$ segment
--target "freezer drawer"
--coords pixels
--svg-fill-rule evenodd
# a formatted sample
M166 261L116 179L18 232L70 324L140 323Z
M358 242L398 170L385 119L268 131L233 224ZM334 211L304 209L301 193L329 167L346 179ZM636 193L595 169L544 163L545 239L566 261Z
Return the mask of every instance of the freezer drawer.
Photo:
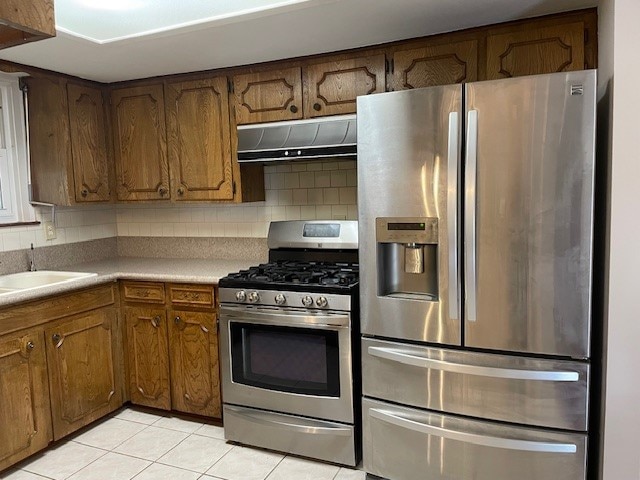
M364 398L363 403L364 467L367 472L386 478L397 480L537 480L545 479L562 480L585 480L587 435L572 433L556 433L530 428L508 426L490 422L472 420L393 405Z
M587 431L589 378L589 365L581 362L556 360L536 359L487 353L466 352L447 349L432 348L366 338L362 339L362 361L363 395L417 407L476 417L529 425L581 431Z
M272 412L225 404L223 408L224 418L224 432L226 440L313 458L350 466L356 466L360 459L356 449L356 433L353 425L343 424Z

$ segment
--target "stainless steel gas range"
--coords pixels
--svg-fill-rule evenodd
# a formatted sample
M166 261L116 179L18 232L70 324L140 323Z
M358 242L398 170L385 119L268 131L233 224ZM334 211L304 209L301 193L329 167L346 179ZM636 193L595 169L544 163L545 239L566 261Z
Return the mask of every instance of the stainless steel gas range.
M353 358L359 359L357 221L296 221L271 223L268 238L269 262L220 279L220 324L224 427L227 440L352 466L360 461L359 369L355 368Z

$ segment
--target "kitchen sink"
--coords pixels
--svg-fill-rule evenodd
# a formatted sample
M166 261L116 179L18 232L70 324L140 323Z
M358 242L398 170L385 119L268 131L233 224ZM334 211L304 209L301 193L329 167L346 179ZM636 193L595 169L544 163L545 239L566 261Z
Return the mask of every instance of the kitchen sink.
M0 276L0 295L21 291L71 282L78 279L85 278L98 275L97 273L58 271L29 271Z

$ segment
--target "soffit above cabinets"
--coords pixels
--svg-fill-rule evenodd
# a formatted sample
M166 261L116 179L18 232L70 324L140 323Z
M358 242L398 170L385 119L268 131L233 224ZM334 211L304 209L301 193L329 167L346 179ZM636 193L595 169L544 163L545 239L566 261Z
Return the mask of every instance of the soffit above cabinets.
M415 0L374 1L370 0L230 0L205 2L197 0L56 0L56 15L57 37L0 51L0 59L43 68L97 81L108 82L242 65L342 50L547 14L595 6L597 0Z

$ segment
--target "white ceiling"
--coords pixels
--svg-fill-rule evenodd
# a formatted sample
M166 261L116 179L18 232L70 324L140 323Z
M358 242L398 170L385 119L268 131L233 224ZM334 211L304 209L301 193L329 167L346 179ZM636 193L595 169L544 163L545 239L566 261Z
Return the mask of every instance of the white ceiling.
M595 6L598 0L215 0L55 0L58 37L0 51L0 58L98 81L107 82L241 65L347 49L569 10Z

